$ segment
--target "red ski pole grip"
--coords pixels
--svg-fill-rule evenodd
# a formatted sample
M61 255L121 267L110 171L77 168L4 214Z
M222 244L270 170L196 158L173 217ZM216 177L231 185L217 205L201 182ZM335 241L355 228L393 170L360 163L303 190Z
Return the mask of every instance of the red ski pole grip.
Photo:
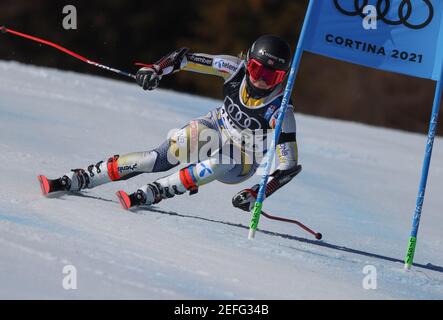
M0 28L0 32L5 33L7 33L7 28L5 26L1 26Z

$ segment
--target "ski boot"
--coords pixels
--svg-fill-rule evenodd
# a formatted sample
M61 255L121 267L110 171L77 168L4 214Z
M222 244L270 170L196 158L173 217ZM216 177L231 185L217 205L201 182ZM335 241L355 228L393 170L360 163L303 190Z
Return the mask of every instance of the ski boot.
M56 179L48 179L45 175L40 175L37 177L40 184L41 189L42 193L45 197L54 197L71 192L79 191L88 187L89 183L89 177L87 173L82 169L71 170L71 173L68 174Z
M146 205L151 205L159 202L162 200L160 188L156 183L147 185L146 192L140 189L133 193L128 195L125 191L121 190L116 193L121 205L124 210L128 210L135 207Z
M71 186L71 179L67 176L66 175L60 178L56 179L49 179L45 176L40 174L37 178L40 184L41 191L43 195L43 196L48 197L54 195L59 195L63 193L67 193L70 190Z
M138 206L149 206L157 203L164 199L172 198L177 195L181 195L189 191L190 194L194 194L198 192L198 187L192 178L190 171L195 167L189 166L178 171L168 176L161 178L138 189L136 192L129 195L123 191L118 191L116 194L121 204L122 208L126 210Z

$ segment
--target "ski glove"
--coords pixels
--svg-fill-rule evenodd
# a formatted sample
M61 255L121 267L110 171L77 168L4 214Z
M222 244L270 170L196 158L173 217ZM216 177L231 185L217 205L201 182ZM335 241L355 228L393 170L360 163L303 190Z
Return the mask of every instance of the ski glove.
M259 188L259 184L255 184L252 188L243 190L238 193L233 197L232 202L233 206L238 208L247 212L250 212L254 206Z
M152 65L148 67L144 67L138 70L136 74L136 78L137 84L143 88L145 90L153 90L157 88L162 77L160 73L160 67L156 65Z
M271 174L271 180L267 182L265 193L265 198L269 197L275 192L294 178L302 169L302 165L297 165L292 168L286 170L282 170L278 169ZM256 200L259 189L259 184L255 184L252 188L243 190L238 193L233 197L232 202L233 206L248 212L252 210Z

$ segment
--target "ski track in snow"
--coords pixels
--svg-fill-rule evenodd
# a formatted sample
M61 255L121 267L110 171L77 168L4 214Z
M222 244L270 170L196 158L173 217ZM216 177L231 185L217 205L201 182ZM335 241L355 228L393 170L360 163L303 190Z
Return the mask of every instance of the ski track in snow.
M73 168L84 167L113 155L154 148L164 140L170 129L178 128L219 105L220 101L162 90L145 92L135 85L103 78L7 62L0 62L0 274L0 298L81 299L85 298L166 299L443 299L443 219L442 215L443 157L442 138L436 139L417 246L416 267L410 272L403 271L403 260L411 224L426 138L424 134L416 134L297 114L299 153L303 171L288 185L264 203L268 213L300 220L323 234L325 240L317 241L296 226L262 218L255 241L247 240L249 215L231 207L231 197L239 190L258 182L259 176L239 185L226 185L216 182L204 187L194 196L183 195L163 202L152 208L143 208L133 212L122 211L114 194L119 189L130 191L164 174L145 174L126 181L105 185L81 194L54 199L42 198L35 176L42 173L52 177L61 175ZM72 264L77 268L78 290L63 290L63 266ZM363 269L367 264L377 267L377 290L366 290L362 288Z

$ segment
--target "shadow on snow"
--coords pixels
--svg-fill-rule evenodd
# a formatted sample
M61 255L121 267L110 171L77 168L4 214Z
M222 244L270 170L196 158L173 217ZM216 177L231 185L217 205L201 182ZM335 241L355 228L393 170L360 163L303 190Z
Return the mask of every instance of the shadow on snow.
M313 240L295 236L261 229L257 229L256 231L266 235L280 237L285 239L294 240L302 243L306 243L317 246L340 251L350 253L397 263L405 264L403 260L378 254L337 245L325 242L321 240ZM216 223L249 230L249 227L244 225L225 221L211 219L192 215L182 214L172 211L165 211L152 206L144 206L134 209L136 208L130 210L131 212L139 214L144 214L146 211L183 218L194 219L212 223ZM443 273L443 267L431 264L432 263L424 264L414 263L413 266ZM76 193L73 195L77 196L109 202L118 203L120 202L103 198L95 196L87 195L83 193Z

